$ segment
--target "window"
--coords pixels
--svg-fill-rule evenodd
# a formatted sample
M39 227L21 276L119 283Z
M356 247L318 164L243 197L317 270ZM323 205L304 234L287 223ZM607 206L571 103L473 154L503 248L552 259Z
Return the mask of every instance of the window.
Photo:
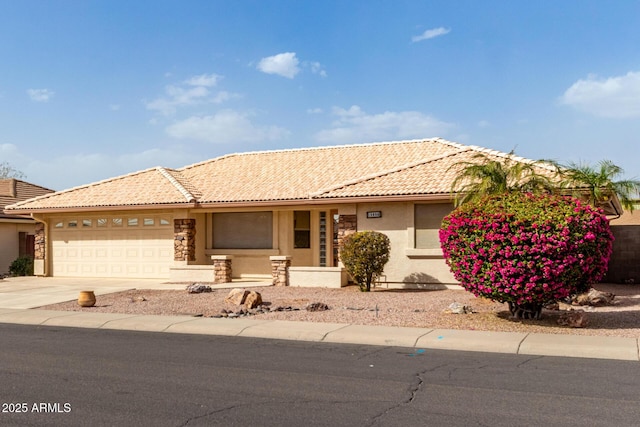
M453 205L449 204L415 204L415 247L421 249L440 249L439 232L443 218L453 210Z
M170 221L168 219L162 218L160 220L160 225L162 226L166 226L170 225Z
M57 228L62 228L64 224L63 222L58 222L56 223L55 223L54 227Z
M90 219L83 219L82 222L82 226L85 227L92 227L92 220Z
M121 227L123 224L122 218L112 218L112 226L117 227Z
M310 248L310 211L294 211L294 248Z
M78 224L77 220L69 220L67 226L70 228L76 228Z
M213 247L216 249L271 249L273 245L273 217L272 212L235 212L231 213L213 213Z
M106 227L108 223L107 219L105 218L100 218L96 220L97 226L98 227Z
M319 215L320 228L319 231L319 241L320 249L319 253L320 257L319 262L321 267L327 267L327 254L328 256L327 247L327 237L328 233L327 226L327 212L320 212Z
M128 226L137 226L138 224L138 218L128 218L127 223Z
M146 226L151 226L155 225L155 222L153 218L144 218L143 221L143 225Z

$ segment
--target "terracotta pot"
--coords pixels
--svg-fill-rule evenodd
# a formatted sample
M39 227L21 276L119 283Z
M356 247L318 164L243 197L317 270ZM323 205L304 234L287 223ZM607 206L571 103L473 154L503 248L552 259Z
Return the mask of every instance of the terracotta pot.
M96 302L96 298L94 292L95 291L81 291L78 298L78 304L83 307L90 307L94 306Z

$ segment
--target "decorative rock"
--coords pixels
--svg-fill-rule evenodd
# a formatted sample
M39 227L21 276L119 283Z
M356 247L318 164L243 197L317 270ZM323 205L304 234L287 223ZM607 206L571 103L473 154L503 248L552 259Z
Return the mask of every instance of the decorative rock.
M201 293L212 292L212 288L210 286L194 283L192 284L187 286L186 291L191 294L196 293Z
M471 307L463 305L463 304L456 302L454 302L448 306L443 312L445 313L454 314L464 314L473 313L473 311Z
M307 304L306 310L311 312L324 311L329 310L329 306L327 304L319 302L315 302L308 305Z
M255 308L263 303L262 298L260 293L255 291L250 291L247 295L244 301L244 304L246 308L251 309Z
M578 295L571 300L574 305L589 306L600 306L613 305L613 301L616 296L612 293L604 292L591 288L589 292Z
M250 291L243 289L236 288L232 289L224 301L228 303L236 305L240 305L244 304L246 298Z
M573 328L582 328L588 326L588 319L587 315L584 311L580 310L572 310L564 313L558 318L557 323L562 326L567 326Z

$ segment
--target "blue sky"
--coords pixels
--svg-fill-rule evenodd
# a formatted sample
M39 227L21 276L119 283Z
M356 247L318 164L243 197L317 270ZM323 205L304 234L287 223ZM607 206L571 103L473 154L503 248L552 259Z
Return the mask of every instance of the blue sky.
M242 1L119 1L64 1L0 0L0 162L6 161L25 174L28 181L59 190L155 166L177 167L236 152L436 137L518 154L533 159L551 158L562 162L594 162L606 158L623 167L628 178L640 176L640 1L518 1L354 1Z

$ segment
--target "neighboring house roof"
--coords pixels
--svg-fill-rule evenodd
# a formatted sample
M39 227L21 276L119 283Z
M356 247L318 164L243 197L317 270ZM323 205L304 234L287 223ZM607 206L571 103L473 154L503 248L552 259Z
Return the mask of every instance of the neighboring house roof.
M53 190L26 182L15 178L8 178L6 179L0 179L0 219L26 219L23 217L12 215L4 214L2 210L5 206L10 205L42 195L55 192Z
M154 168L39 197L25 202L17 203L6 209L11 212L44 212L86 209L99 210L131 207L152 208L163 206L214 206L234 204L252 205L284 203L325 203L337 200L351 199L419 197L448 200L456 171L452 166L460 162L471 162L478 153L497 158L511 157L514 161L533 162L523 158L474 146L467 146L437 138L417 140L231 154L178 169Z

